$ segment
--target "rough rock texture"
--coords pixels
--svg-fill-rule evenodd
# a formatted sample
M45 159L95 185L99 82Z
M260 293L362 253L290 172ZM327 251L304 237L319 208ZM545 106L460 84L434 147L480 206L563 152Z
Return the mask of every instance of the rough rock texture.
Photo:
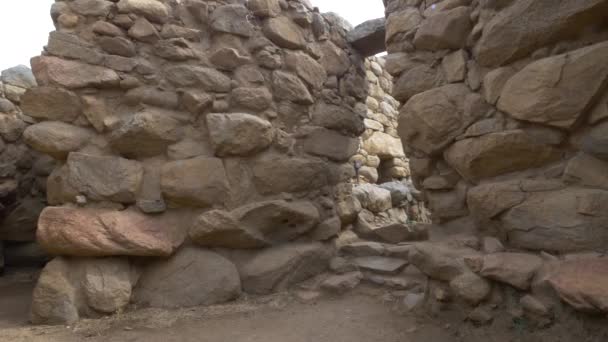
M17 71L6 77L22 90L27 119L23 123L12 110L0 123L0 134L5 141L18 141L20 136L35 150L48 155L58 165L40 166L40 182L52 171L46 186L49 204L41 217L37 234L40 245L51 254L80 260L85 257L130 256L145 271L133 299L140 304L167 307L218 303L233 299L240 294L241 280L246 291L266 293L299 282L324 270L334 250L319 241L331 240L357 218L351 183L355 169L349 160L358 152L359 139L365 130L366 101L371 90L384 103L374 110L394 117L396 104L383 100L391 85L381 65L373 66L374 86L368 88L365 59L346 41L348 28L338 16L319 14L304 0L225 1L209 3L198 1L142 0L99 1L77 0L56 3L51 13L57 30L51 33L44 55L31 59L33 77L19 77ZM391 162L385 165L391 180L407 178L403 153L399 150L393 123L385 122L393 130L390 152L377 152ZM218 248L257 255L231 273L230 262L203 248ZM89 314L78 306L69 320ZM41 309L38 321L51 320L52 314ZM90 305L105 313L106 301ZM36 229L27 228L31 236Z
M431 278L444 282L457 296L475 304L484 300L487 290L481 281L491 281L493 286L510 286L522 291L534 291L521 300L525 313L549 319L560 299L578 310L606 312L601 276L603 264L599 258L580 258L564 254L603 252L608 241L606 208L607 126L608 71L606 64L608 30L604 24L607 18L608 2L601 0L566 0L555 3L531 0L475 1L464 0L422 1L386 0L386 69L394 77L393 96L401 102L398 132L409 160L412 181L419 189L433 215L437 237L446 234L475 234L465 245L438 243L417 244L409 253L410 261ZM470 314L486 322L493 317L481 306ZM559 298L545 294L557 292Z

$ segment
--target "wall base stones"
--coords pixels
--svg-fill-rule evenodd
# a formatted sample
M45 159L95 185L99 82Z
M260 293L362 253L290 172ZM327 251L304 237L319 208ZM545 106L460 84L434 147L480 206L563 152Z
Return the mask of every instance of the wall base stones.
M558 8L544 2L523 0L503 1L409 1L387 0L387 49L386 68L394 78L394 97L403 103L399 111L399 133L410 162L413 183L420 188L437 224L444 233L472 232L463 245L416 244L409 260L430 277L441 282L436 291L435 300L443 301L446 287L456 296L474 304L469 319L481 325L490 322L493 299L487 290L488 280L516 290L523 316L541 318L546 322L561 312L561 302L584 312L608 312L602 303L607 291L591 285L602 283L601 275L592 275L606 265L601 256L607 242L604 203L606 184L602 177L606 167L601 132L604 125L608 79L605 60L608 29L605 24L608 3L604 1L563 1ZM487 283L481 287L480 276Z

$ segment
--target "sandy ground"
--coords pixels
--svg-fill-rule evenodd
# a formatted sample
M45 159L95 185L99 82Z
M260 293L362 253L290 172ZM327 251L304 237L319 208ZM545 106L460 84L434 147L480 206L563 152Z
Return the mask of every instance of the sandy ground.
M243 298L238 301L224 305L175 310L142 309L132 308L127 312L104 318L83 320L73 326L28 326L27 316L33 283L25 277L8 281L4 277L0 279L0 341L15 342L173 342L374 342L607 342L608 336L605 317L592 322L576 319L557 323L549 329L535 331L514 325L510 317L498 315L491 326L478 327L462 320L462 313L449 310L438 315L428 311L406 312L400 300L385 290L368 286L361 286L355 290L340 296L323 295L314 299L304 298L299 290L263 297Z

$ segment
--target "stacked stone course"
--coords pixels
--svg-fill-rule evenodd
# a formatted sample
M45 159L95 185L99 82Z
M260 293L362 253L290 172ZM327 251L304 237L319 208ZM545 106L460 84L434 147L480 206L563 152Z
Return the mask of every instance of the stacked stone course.
M608 179L607 138L608 98L608 2L604 0L567 0L558 2L529 0L490 1L486 0L385 0L387 18L386 35L387 49L386 68L394 77L393 96L402 103L399 116L399 133L408 156L414 184L423 191L435 221L446 234L474 234L468 238L451 237L449 242L416 244L408 259L431 278L442 282L434 299L441 301L446 282L451 293L475 306L474 317L487 317L494 298L490 289L502 283L523 292L519 309L528 316L549 320L562 309L561 301L578 310L593 312L607 312L608 261L601 258L608 243Z
M31 318L34 323L64 323L123 310L128 304L170 308L220 303L238 297L241 292L264 294L282 289L324 271L335 252L335 238L357 222L366 194L353 193L354 159L366 128L368 88L365 59L347 43L348 24L334 14L321 14L305 0L204 1L200 0L73 0L55 2L50 12L57 30L51 33L43 54L30 60L37 85L23 93L20 107L33 119L22 135L29 146L57 161L46 185L47 206L41 214L36 234L39 244L55 258L44 268L34 292ZM395 152L394 101L381 96L391 85L383 70L374 71L380 74L371 88L390 117L381 133L392 137L392 149L380 157L388 162L380 168L384 179L407 179L407 164L402 152ZM395 203L397 219L405 221L403 203L413 202L406 184L388 191L388 209ZM412 233L404 223L386 233L391 237Z
M34 120L21 110L20 105L24 93L29 89L36 86L36 82L29 68L21 65L0 72L0 223L0 274L5 266L25 266L42 263L46 260L45 254L35 242L35 236L37 219L45 204L46 177L50 174L54 166L54 162L51 158L30 149L25 143L22 137L23 130Z

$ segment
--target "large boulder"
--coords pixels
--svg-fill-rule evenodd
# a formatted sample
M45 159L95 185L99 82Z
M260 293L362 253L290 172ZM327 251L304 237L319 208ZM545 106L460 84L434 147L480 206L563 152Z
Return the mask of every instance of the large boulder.
M318 189L328 184L329 180L328 176L329 170L328 165L320 160L299 158L295 158L274 157L260 160L253 163L252 169L253 175L253 181L257 190L263 194L272 194L302 192Z
M280 47L291 49L302 49L306 44L306 39L300 27L287 17L279 17L277 18L271 18L267 20L263 28L263 32L269 39Z
M550 44L566 37L574 37L585 29L605 20L605 14L608 9L608 4L603 0L565 0L560 2L559 6L548 2L531 0L511 1L512 5L501 10L484 26L483 33L474 50L476 58L482 66L494 66L503 65L523 57L529 54L538 48Z
M0 81L5 84L27 89L35 87L37 84L36 80L31 70L27 66L23 65L19 65L2 71L0 75Z
M90 209L59 207L46 207L41 214L38 222L37 239L41 246L52 255L60 255L84 257L89 256L168 256L182 243L185 237L185 231L189 226L189 215L183 215L179 213L169 213L158 216L147 216L134 210L118 211L103 209Z
M33 72L41 86L54 85L72 89L91 87L94 88L115 87L119 85L121 79L119 75L113 70L107 68L59 58L47 56L40 56L32 59L31 63Z
M238 4L229 4L227 5L220 6L213 11L210 18L211 27L214 31L232 34L244 37L250 37L253 32L253 27L248 18L249 12L245 6Z
M285 289L289 286L300 282L323 272L328 268L329 262L334 253L333 248L318 242L313 243L303 243L287 244L263 250L248 257L237 264L241 278L244 292L255 294L267 294Z
M353 188L353 194L361 204L362 207L370 211L375 213L379 213L387 210L392 208L392 201L391 192L376 185L372 184L364 184Z
M608 161L608 122L603 122L593 127L589 132L588 132L583 136L581 143L581 149L587 153L605 161ZM608 113L608 105L606 105L607 111Z
M437 153L447 146L473 122L485 113L480 111L472 104L477 103L482 99L478 95L474 94L463 84L452 84L429 90L414 96L403 106L400 112L398 129L400 137L403 139L406 150L412 148L430 154Z
M467 6L462 6L449 10L440 12L423 21L414 38L414 45L419 49L429 50L458 49L464 47L468 35L472 28L472 24L470 20L471 9Z
M321 157L325 157L333 161L340 162L345 162L356 153L359 148L359 140L355 138L343 135L333 130L318 128L309 133L303 142L303 147L304 151L312 155Z
M44 153L48 154L58 159L65 159L70 152L76 151L83 147L85 143L89 141L93 136L92 132L87 129L60 122L50 121L45 121L30 126L23 132L23 136L26 143L35 150Z
M124 13L131 13L145 16L149 20L154 22L163 23L168 20L169 10L167 7L162 1L154 0L121 0L117 5L119 12Z
M227 259L218 254L208 250L193 248L183 248L168 260L160 260L147 265L143 270L137 286L133 292L133 300L140 305L163 308L174 308L216 304L226 302L237 298L241 292L241 282L235 265Z
M221 159L204 157L196 157L198 158L168 162L162 167L161 174L161 189L164 196L169 202L185 206L206 207L224 203L228 197L229 187L225 169Z
M286 51L285 62L287 68L293 71L309 85L315 89L321 89L327 78L327 74L323 66L307 54L303 52L296 52Z
M241 113L232 113L230 114L209 114L206 116L210 139L215 151L216 155L224 157L227 156L246 156L266 149L272 142L274 137L271 123L254 115Z
M198 245L205 247L213 247L237 249L248 249L265 247L270 244L258 230L240 224L236 218L231 213L220 210L214 210L203 213L196 219L189 233L191 240Z
M318 209L310 202L306 201L296 202L288 202L281 200L270 201L254 203L235 209L232 213L237 220L245 229L258 232L268 241L274 243L279 243L293 240L310 231L318 225L320 218Z
M375 132L367 139L363 140L362 147L367 152L372 155L376 155L382 159L401 158L405 157L401 140L385 133L381 132Z
M93 200L106 200L124 203L133 203L142 183L144 170L142 166L139 162L112 156L97 156L80 153L70 153L67 160L68 172L68 182L75 190Z
M503 213L507 210L522 203L526 199L526 195L523 191L519 181L508 181L506 182L484 183L470 189L467 194L467 205L473 217L479 221L483 221L491 219Z
M530 64L507 81L498 102L498 108L517 119L527 121L564 128L571 128L585 112L598 93L604 89L605 81L608 77L608 66L600 62L608 58L608 42L604 42L561 55L549 57ZM574 92L578 96L571 96Z
M289 101L300 104L309 105L315 103L307 87L299 78L293 74L281 71L274 71L272 75L272 84L274 95L277 99Z
M511 246L531 250L560 252L560 253L603 248L608 240L608 233L604 227L608 224L608 191L593 189L567 188L562 190L530 193L524 202L507 211L502 217L502 222Z
M484 135L480 137L461 140L453 144L444 154L446 161L466 179L475 182L485 178L497 176L511 172L524 170L539 167L560 159L561 155L560 151L550 146L536 141L523 130L513 130Z
M386 28L386 18L379 18L377 19L369 20L357 26L347 34L347 39L351 45L365 57L375 55L386 50L385 42Z
M27 90L21 99L21 108L24 113L35 118L45 120L71 122L75 120L82 112L82 105L78 96L74 93L64 89L52 87L38 87Z
M248 7L256 16L263 17L274 17L278 15L281 11L281 9L279 0L251 0L246 3Z
M170 113L159 109L150 109L150 108L135 114L122 121L119 128L111 132L109 139L110 144L114 150L128 157L149 157L165 153L168 146L176 142L181 138L182 132L179 121L175 118L171 117Z
M423 242L414 244L414 248L409 251L409 259L410 263L416 266L424 273L435 280L450 281L463 274L471 272L464 259L471 258L475 258L480 256L479 252L473 249L466 247L452 245L444 242L440 243L436 242Z
M181 64L179 65L170 65L164 70L168 80L175 85L179 87L196 87L209 92L228 92L231 88L231 79L223 73L215 69L206 67Z
M330 129L344 132L353 135L359 135L364 132L365 128L362 117L361 117L353 110L343 106L329 104L324 102L320 102L314 106L312 114L312 120L314 124Z
M608 162L583 153L580 153L569 161L564 172L563 178L568 182L578 183L590 187L608 190Z
M608 260L601 258L578 258L580 259L569 260L561 263L555 272L549 275L548 282L558 294L562 300L576 309L581 311L595 313L599 312L604 313L608 312Z
M483 265L480 272L482 276L511 285L521 290L528 290L536 273L541 267L543 263L541 258L533 254L515 253L497 253L488 255L483 258Z
M30 318L33 324L71 324L75 322L81 317L94 317L100 314L111 314L123 309L127 306L131 298L132 287L137 280L137 272L129 263L127 259L116 258L84 259L74 259L59 257L47 264L41 274L33 294Z

